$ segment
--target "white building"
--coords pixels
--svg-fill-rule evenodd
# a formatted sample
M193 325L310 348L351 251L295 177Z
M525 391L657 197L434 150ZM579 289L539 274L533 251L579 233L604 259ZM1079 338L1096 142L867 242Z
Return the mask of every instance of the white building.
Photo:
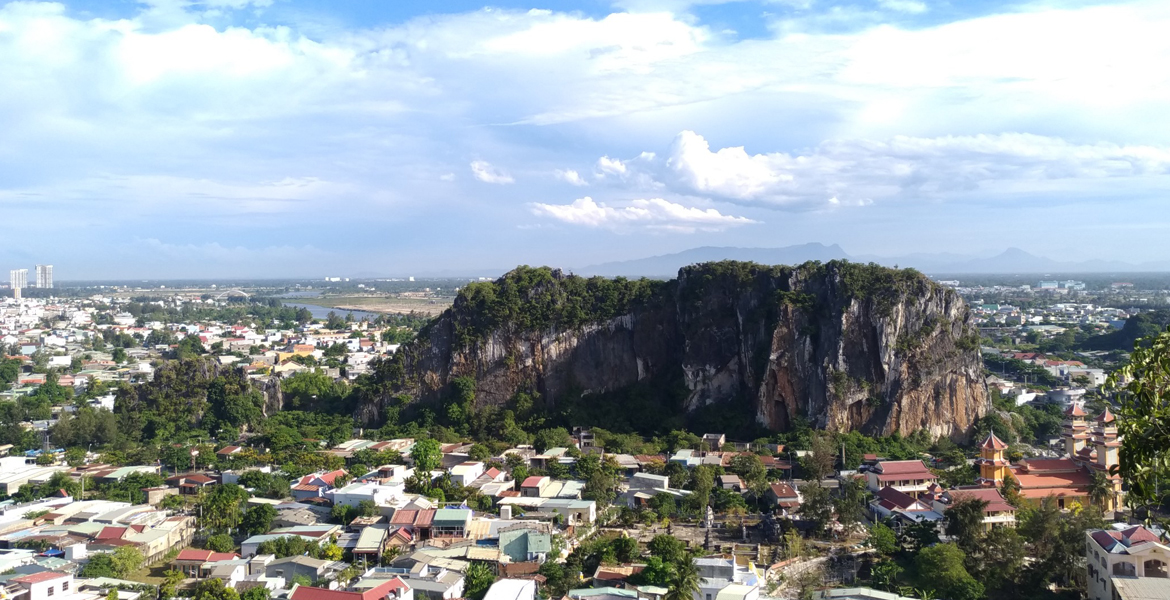
M1110 600L1128 597L1123 592L1128 587L1134 587L1139 584L1144 588L1159 587L1161 593L1147 597L1170 597L1170 548L1156 534L1142 526L1134 526L1121 530L1095 530L1086 532L1087 592L1090 600ZM1162 581L1142 581L1147 579L1157 579Z
M27 287L27 281L28 269L15 269L10 271L10 289L17 290Z
M535 581L530 580L510 579L501 579L492 584L484 597L484 600L535 600L536 594L536 590Z
M476 461L467 461L454 466L450 470L451 481L458 483L463 486L467 486L477 479L484 473L485 469L484 463Z
M53 265L36 265L35 269L36 275L36 288L49 289L53 288Z

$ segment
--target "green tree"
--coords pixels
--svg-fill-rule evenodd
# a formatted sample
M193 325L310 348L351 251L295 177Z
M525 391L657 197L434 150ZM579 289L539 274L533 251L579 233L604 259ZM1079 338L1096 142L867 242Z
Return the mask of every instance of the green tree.
M1127 503L1148 515L1150 509L1163 505L1170 494L1170 486L1164 484L1170 474L1170 431L1164 425L1170 421L1170 329L1154 336L1143 338L1136 343L1128 363L1112 374L1105 387L1109 391L1115 392L1118 400L1117 421L1118 433L1125 441L1120 448L1118 471L1128 485Z
M107 577L112 578L117 578L121 576L116 569L116 565L113 558L109 553L93 554L79 572L82 577L91 578Z
M729 470L742 478L744 482L750 486L751 484L764 481L766 479L767 471L762 462L759 456L752 454L739 454L732 458L729 466Z
M879 553L885 556L889 556L898 551L899 547L895 531L883 523L879 522L870 527L869 544Z
M614 539L612 543L616 560L620 563L627 563L634 562L639 555L639 550L637 541L631 537L623 536Z
M226 587L222 580L215 578L199 581L192 590L191 598L194 600L240 600L239 594L232 588Z
M937 586L944 596L950 600L980 600L984 594L983 586L970 575L964 566L965 554L956 544L948 543L937 545L922 549L915 559L915 565L921 579L926 580Z
M248 508L241 520L241 528L250 535L257 535L266 533L271 530L273 521L277 515L275 508L267 504L256 504Z
M647 547L652 556L658 557L667 562L672 564L676 564L685 560L687 556L686 548L684 543L671 535L665 534L660 534L651 539Z
M670 580L667 592L664 596L664 600L691 600L700 590L700 576L698 568L693 559L689 558L674 564L674 573Z
M133 572L139 569L143 565L145 558L142 552L137 547L129 546L120 546L113 552L112 557L114 562L115 570L119 575L118 576L124 578Z
M888 560L884 560L873 565L871 569L871 576L873 584L880 589L890 591L896 589L898 576L902 573L903 569L896 562Z
M231 536L227 534L214 534L209 536L206 543L206 549L217 552L232 552L235 548L234 542Z
M946 511L945 533L954 539L957 544L965 553L970 554L978 551L984 536L984 512L989 502L977 498L960 496Z
M1103 512L1113 499L1114 491L1113 484L1105 474L1097 470L1092 470L1090 474L1090 483L1088 489L1090 504Z
M825 532L832 518L833 502L828 491L817 482L811 482L800 487L803 499L798 511L801 516L813 525L813 533L819 535Z
M539 452L544 452L550 448L561 447L567 447L572 445L572 439L568 431L561 427L543 429L537 432L533 439L533 446Z
M418 471L425 472L433 471L439 468L442 463L441 447L438 441L432 438L421 438L416 440L410 454L415 467Z
M834 506L838 521L847 527L862 521L864 517L866 494L866 485L864 479L846 479L840 484L838 496L834 499Z
M171 568L165 572L163 581L159 584L159 600L169 600L174 597L178 586L184 581L185 577L181 571Z
M237 527L242 520L241 504L249 498L247 492L241 487L235 484L225 484L210 488L210 490L203 492L199 503L201 510L204 526L214 531L225 532Z
M464 596L469 600L481 600L491 586L495 581L496 578L490 567L485 563L481 561L473 561L465 573L465 579Z
M240 600L268 600L270 596L270 592L265 586L251 586L240 595Z

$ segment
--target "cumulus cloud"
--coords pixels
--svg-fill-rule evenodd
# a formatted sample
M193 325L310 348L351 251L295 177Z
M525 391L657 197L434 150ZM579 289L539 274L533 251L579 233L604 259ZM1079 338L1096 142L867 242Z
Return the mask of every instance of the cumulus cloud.
M507 173L494 167L486 161L477 160L470 163L470 168L475 178L480 181L493 184L509 184L514 183L514 178Z
M575 170L570 169L566 170L559 170L559 169L554 172L558 179L575 186L585 186L589 183L583 179L579 173Z
M597 202L587 196L566 205L535 203L531 207L535 215L551 218L564 223L594 228L621 230L636 228L658 229L684 232L707 231L719 231L732 227L757 222L747 218L723 214L712 208L705 209L685 206L662 199L640 199L631 201L625 206L613 206Z
M603 156L597 160L596 168L599 174L606 175L624 175L627 171L627 166L623 160L610 158L609 156Z
M1044 193L1128 178L1146 178L1149 185L1162 185L1170 171L1170 148L1106 143L1083 145L1052 137L1016 133L1008 134L924 138L901 136L882 141L860 139L827 141L804 153L749 154L743 147L730 147L712 151L707 140L695 132L683 131L676 137L659 176L683 190L735 202L783 207L823 204L867 204L876 199L925 197L945 199L968 195L972 192Z

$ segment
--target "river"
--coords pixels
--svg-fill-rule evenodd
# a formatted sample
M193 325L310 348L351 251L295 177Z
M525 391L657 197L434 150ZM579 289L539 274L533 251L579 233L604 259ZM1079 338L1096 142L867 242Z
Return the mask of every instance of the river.
M378 317L381 313L357 310L347 310L327 307L311 304L292 302L282 302L282 306L297 308L304 308L308 309L314 319L319 319L324 320L328 318L328 313L333 312L343 318L348 314L352 314L355 321L359 321L364 318L368 318L372 321Z

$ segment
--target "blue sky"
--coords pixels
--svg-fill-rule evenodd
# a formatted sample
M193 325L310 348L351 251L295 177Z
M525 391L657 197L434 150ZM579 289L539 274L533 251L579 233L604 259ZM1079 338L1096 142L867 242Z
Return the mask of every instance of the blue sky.
M0 213L3 219L0 270L53 262L59 279L272 276L484 270L527 263L571 268L710 245L779 246L809 242L839 243L850 253L894 256L916 252L990 253L1011 246L1059 259L1170 260L1166 193L1170 179L1170 36L1170 7L1164 2L992 2L771 0L765 2L642 0L523 3L286 0L90 1L0 3Z

